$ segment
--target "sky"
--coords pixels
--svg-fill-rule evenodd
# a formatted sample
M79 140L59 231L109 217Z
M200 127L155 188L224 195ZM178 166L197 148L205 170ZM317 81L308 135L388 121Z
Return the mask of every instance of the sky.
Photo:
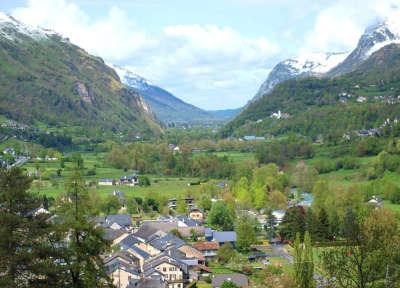
M123 67L147 79L185 101L204 109L212 110L242 107L252 98L275 64L288 58L315 52L343 52L352 50L366 27L396 13L400 19L400 0L201 0L6 0L0 0L0 10L27 24L55 30L92 54L102 57L106 62Z

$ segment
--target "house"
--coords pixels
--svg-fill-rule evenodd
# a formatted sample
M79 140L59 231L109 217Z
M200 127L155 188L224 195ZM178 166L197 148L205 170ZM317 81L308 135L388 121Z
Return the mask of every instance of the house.
M241 288L245 287L249 287L249 282L247 276L246 276L242 274L235 273L231 273L233 274L219 274L215 275L212 279L212 287L215 288L220 288L224 282L231 282L235 284L237 286Z
M189 218L195 220L199 221L203 221L204 219L204 214L202 210L197 208L192 208L189 213Z
M110 228L116 230L124 229L129 231L132 227L132 220L130 215L126 214L114 214L116 215L99 216L94 218L94 222L104 228Z
M172 198L168 200L168 205L169 209L176 209L178 200L179 201L185 201L185 204L190 208L192 208L193 207L195 203L194 198L190 197L185 197L187 198L180 199ZM189 183L188 186L192 186L193 183Z
M131 280L128 285L127 288L168 288L167 283L162 276L163 275L153 275L150 277L144 277L138 280Z
M192 246L186 244L178 248L179 251L184 254L186 258L196 258L199 265L204 265L205 263L205 257L202 252L196 249Z
M134 245L133 246L127 249L126 252L127 252L138 259L140 268L143 269L144 266L146 261L148 261L151 257L151 255L144 250Z
M113 284L118 287L128 287L129 283L132 279L140 279L139 260L135 257L129 253L125 252L117 252L104 259L104 265L107 273L113 281Z
M157 271L163 275L166 281L169 288L183 288L188 279L186 277L188 272L187 265L180 261L172 258L167 255L163 254L159 256L152 259L146 263L143 269L145 271L150 271L153 269Z
M216 261L218 251L220 247L220 245L216 242L207 241L205 242L200 242L193 244L193 248L201 252L204 257L206 262Z
M226 243L229 243L234 247L236 243L237 236L235 231L218 231L209 230L205 229L207 230L205 237L207 241L211 241L216 242L221 246Z
M164 251L172 247L178 248L184 245L185 245L185 241L171 234L166 234L166 235L154 239L149 242L150 245L154 247L160 251Z
M98 182L99 185L106 186L111 186L116 185L116 183L114 179L106 178L102 178L104 179L100 179Z
M118 244L120 246L122 250L127 250L132 247L142 242L136 237L132 234L129 234L121 240Z
M119 181L119 183L120 185L135 186L139 184L139 179L138 175L132 175L130 176L122 176Z

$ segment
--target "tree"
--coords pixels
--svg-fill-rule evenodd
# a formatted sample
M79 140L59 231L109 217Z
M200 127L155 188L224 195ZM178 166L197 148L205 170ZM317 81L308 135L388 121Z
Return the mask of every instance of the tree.
M213 204L207 219L209 224L215 228L220 229L225 231L229 231L233 230L234 226L234 214L232 210L224 203L226 202L218 201Z
M206 195L204 196L200 199L199 205L203 210L208 211L211 209L212 205L212 201L210 197Z
M296 233L296 239L294 245L295 253L294 251L295 257L295 261L294 268L295 280L298 288L310 288L315 287L314 278L313 280L314 272L313 254L310 234L306 231L304 235L304 241L305 242L301 243L300 238L300 233Z
M249 182L247 178L246 177L242 177L236 185L234 190L236 198L239 204L240 204L244 207L250 207L251 203L251 197L249 189Z
M224 243L220 248L217 253L217 258L219 263L225 264L227 263L234 257L235 253L231 244L229 243Z
M109 195L102 201L101 206L101 211L106 214L117 214L119 210L120 210L122 206L120 201L118 197L113 195Z
M139 185L142 186L146 187L151 186L151 182L149 178L149 177L142 175L140 176L139 177Z
M89 206L88 196L81 170L82 165L76 165L69 178L66 184L66 193L59 202L57 213L62 221L57 233L61 242L59 245L62 252L60 261L64 264L65 273L60 276L65 284L65 286L77 288L94 287L112 287L111 281L105 271L100 255L105 253L109 248L109 243L103 239L103 233L102 229L94 226L92 222L88 221L90 215L86 214L92 209Z
M277 223L277 221L276 217L272 214L272 210L268 210L267 215L266 224L264 228L265 228L269 241L273 241L272 240L275 236L275 227Z
M306 214L303 207L292 207L287 210L285 215L282 220L282 222L279 227L280 231L280 235L285 239L290 240L294 240L296 235L296 233L304 234L305 230L305 224L306 226L305 219Z
M237 239L237 247L242 251L249 251L251 245L256 243L256 233L255 228L253 224L254 221L251 221L250 216L246 215L243 215L238 219L236 227Z
M181 199L177 201L177 205L176 209L177 213L182 214L186 214L187 212L187 205L185 200L183 199Z
M269 199L270 207L273 209L286 209L287 207L287 197L281 192L276 190L269 193Z
M293 175L293 182L297 187L303 191L310 192L312 189L317 179L318 174L317 170L311 167L306 165L304 161L300 161L296 166Z
M323 241L329 239L330 235L330 224L326 210L323 207L319 212L315 224L314 232L313 237L314 235L316 241Z
M348 228L344 230L344 234L346 243L342 246L337 247L326 250L322 253L321 257L324 268L330 277L335 277L337 286L343 288L388 287L398 287L394 284L400 282L400 240L397 220L394 213L383 208L372 211L370 215L365 219L361 219L350 210L347 211L345 219Z
M32 180L26 176L20 168L14 168L10 170L0 169L0 285L2 287L62 287L59 281L59 272L61 267L54 264L54 260L57 256L57 252L52 246L49 238L54 228L49 219L50 215L46 214L35 214L35 210L41 206L41 199L28 191Z
M224 281L221 286L221 288L239 288L239 286L238 286L234 283L231 281Z

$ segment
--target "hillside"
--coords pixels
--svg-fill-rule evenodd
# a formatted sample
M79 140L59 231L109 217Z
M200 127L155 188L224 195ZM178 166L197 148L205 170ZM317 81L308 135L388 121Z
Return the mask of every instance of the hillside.
M354 70L374 52L387 45L395 43L400 44L400 32L397 24L388 19L366 28L364 32L361 36L356 47L353 51L349 52L307 53L294 58L285 60L280 62L272 69L267 78L260 87L258 91L251 101L255 101L271 91L278 84L290 79L310 77L333 77L348 73Z
M91 55L82 49L72 44L55 33L44 29L33 29L22 24L11 17L0 14L0 114L9 118L32 126L59 127L81 127L80 132L95 133L113 133L117 132L144 135L159 133L161 129L154 119L150 109L138 94L124 87L115 71L104 64L102 59Z
M225 119L201 109L195 106L185 102L178 98L168 91L129 71L115 66L114 68L120 77L122 82L134 91L140 94L150 106L159 120L167 124L173 123L180 124L184 123L191 124L200 124L209 123Z
M281 135L292 132L315 138L321 135L329 137L342 137L343 134L362 129L379 128L388 120L393 121L400 118L400 60L400 45L392 44L380 49L359 65L353 72L334 78L316 78L294 79L278 84L272 91L250 105L236 118L225 127L223 135L263 134ZM278 110L284 117L278 117Z

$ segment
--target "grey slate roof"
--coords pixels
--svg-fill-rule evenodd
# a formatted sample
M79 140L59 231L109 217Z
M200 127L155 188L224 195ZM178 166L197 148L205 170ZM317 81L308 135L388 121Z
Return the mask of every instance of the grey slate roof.
M155 277L140 279L134 279L130 280L129 285L125 288L165 288L167 287L167 283L164 281L163 280L161 276L159 277Z
M100 225L104 228L106 228L110 227L113 223L117 223L120 226L125 228L128 227L132 226L132 220L130 215L126 214L114 214L116 215L111 215L94 217L93 220L96 223Z
M218 274L214 276L212 280L212 284L213 288L217 288L222 286L221 285L226 281L228 281L232 282L239 287L247 287L248 285L248 277L242 274L235 273L233 274Z
M234 242L236 242L237 236L235 231L221 231L223 232L217 231L213 231L213 240L219 243Z
M122 249L126 250L126 249L130 248L136 244L141 242L138 238L131 234L130 234L122 240L119 244L120 245Z
M147 241L152 240L150 237L157 232L160 231L167 233L168 233L173 230L178 228L177 222L163 221L144 221L143 223L135 234L138 237L143 239Z
M176 217L176 218L184 223L189 227L194 227L201 226L201 223L198 221L192 219L185 215L180 215Z
M126 214L117 214L113 215L107 215L105 218L106 222L110 224L111 225L114 223L116 223L122 227L127 227L132 226L132 220L130 215Z
M173 247L178 248L184 245L185 245L185 241L171 234L167 234L167 235L157 238L149 242L150 244L151 245L161 251L163 251L169 247Z
M123 232L125 231L110 229L112 228L105 228L104 231L103 237L105 240L112 241L116 239L125 233Z
M148 259L152 256L145 251L141 249L136 246L131 246L133 247L128 248L132 250L144 259Z

